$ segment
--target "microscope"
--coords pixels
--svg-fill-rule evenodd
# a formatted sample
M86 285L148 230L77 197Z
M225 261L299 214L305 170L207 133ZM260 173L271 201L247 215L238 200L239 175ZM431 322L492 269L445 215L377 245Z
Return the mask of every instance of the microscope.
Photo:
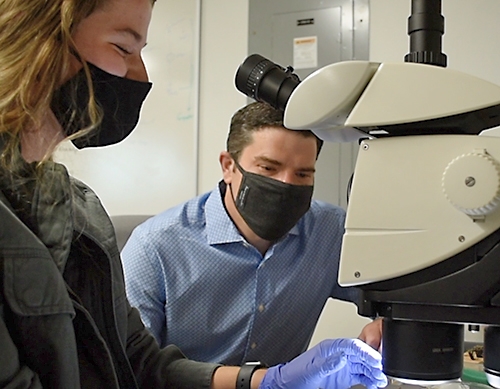
M382 353L385 374L404 383L431 385L460 379L463 367L464 324L485 324L484 345L484 369L490 385L500 389L500 137L488 136L483 131L500 125L500 86L466 74L446 68L447 56L440 51L444 25L440 0L412 0L408 29L410 40L410 52L402 63L377 63L366 61L345 61L322 67L300 82L291 67L284 68L257 54L249 56L238 69L235 80L237 89L248 96L283 110L285 127L292 129L309 129L325 141L359 143L359 153L349 187L347 213L338 280L340 285L359 288L358 313L364 317L383 317L383 340Z

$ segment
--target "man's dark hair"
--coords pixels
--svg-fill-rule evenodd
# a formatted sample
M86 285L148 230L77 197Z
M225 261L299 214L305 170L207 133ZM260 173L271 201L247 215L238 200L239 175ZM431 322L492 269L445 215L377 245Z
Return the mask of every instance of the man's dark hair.
M283 111L278 110L265 103L259 102L254 102L238 110L231 119L230 128L226 144L227 150L234 159L238 161L244 148L251 144L253 139L253 133L267 127L273 127L286 128L283 123L284 114ZM316 138L317 144L317 158L324 142L316 136L311 130L292 130L301 134L305 137L312 137Z

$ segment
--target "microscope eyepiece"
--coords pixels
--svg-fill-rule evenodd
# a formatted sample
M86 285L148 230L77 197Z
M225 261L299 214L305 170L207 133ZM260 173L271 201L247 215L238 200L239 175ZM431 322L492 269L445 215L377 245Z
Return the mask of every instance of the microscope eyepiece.
M236 88L244 94L258 101L267 103L277 109L284 110L287 102L294 89L300 82L299 77L293 73L293 68L289 67L285 69L269 60L258 54L253 54L248 57L240 66L236 72L235 81Z

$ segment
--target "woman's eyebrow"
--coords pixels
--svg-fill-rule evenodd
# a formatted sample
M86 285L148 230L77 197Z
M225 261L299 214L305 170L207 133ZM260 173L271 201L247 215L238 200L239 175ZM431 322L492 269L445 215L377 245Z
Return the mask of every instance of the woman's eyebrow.
M132 28L128 27L124 28L117 29L118 34L119 33L124 34L134 37L133 38L137 43L141 43L143 40L144 39L142 35ZM144 47L148 44L146 43L145 42Z

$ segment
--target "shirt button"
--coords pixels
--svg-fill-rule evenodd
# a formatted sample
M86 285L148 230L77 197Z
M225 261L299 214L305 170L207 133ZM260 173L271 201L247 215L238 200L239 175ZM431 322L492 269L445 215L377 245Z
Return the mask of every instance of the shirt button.
M251 349L255 349L257 346L257 345L255 342L251 344Z
M259 312L263 312L265 309L265 308L264 304L260 304L258 308Z

